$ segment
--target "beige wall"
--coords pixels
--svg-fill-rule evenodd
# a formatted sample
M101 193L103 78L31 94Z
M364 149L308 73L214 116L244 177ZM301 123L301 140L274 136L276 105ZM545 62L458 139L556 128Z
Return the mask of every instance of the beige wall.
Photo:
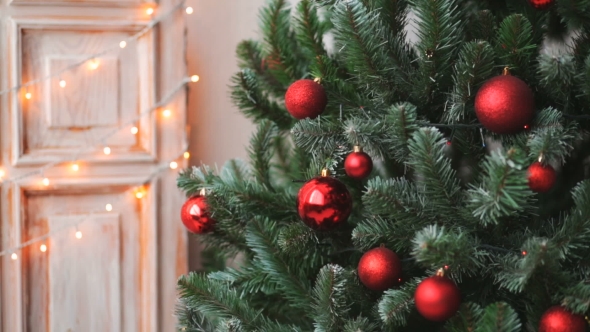
M188 63L189 73L199 75L201 79L199 83L191 86L188 111L188 120L191 127L190 144L192 164L222 165L226 160L236 157L246 158L246 148L253 126L249 120L245 118L231 102L229 87L231 76L238 70L235 54L235 47L241 40L258 37L258 10L266 0L188 0L187 4L193 7L195 11L188 19Z

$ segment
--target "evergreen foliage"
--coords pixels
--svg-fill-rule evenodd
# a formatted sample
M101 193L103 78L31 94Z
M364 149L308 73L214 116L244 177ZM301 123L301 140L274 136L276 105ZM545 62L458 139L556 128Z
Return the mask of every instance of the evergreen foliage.
M216 223L214 232L200 236L207 249L204 269L179 278L179 329L185 331L455 331L536 331L542 312L554 305L562 305L578 314L590 314L590 134L590 0L560 0L548 11L536 11L523 0L300 0L292 10L287 0L270 0L260 13L262 41L243 41L237 48L240 70L232 79L231 98L243 113L258 125L248 148L250 163L231 159L218 171L202 165L181 171L177 186L189 196L206 191L209 208ZM534 90L536 114L528 129L512 135L497 135L484 130L474 114L474 100L479 87L487 80L501 73L506 66ZM353 213L346 224L331 232L315 232L300 222L295 205L300 182L318 175L324 167L346 184L354 198ZM462 305L455 316L443 323L427 322L414 308L414 293L418 284L443 266L462 292ZM403 283L383 292L370 291L360 283L356 270L361 254L381 244L397 253L402 261ZM301 78L320 78L329 98L327 110L316 119L294 120L285 109L284 95L290 83ZM343 174L343 161L354 145L361 145L377 164L368 181L354 181ZM537 161L553 165L559 172L557 183L549 193L537 194L528 189L527 167ZM239 253L238 265L225 268L223 261ZM560 52L546 50L547 40L560 47Z

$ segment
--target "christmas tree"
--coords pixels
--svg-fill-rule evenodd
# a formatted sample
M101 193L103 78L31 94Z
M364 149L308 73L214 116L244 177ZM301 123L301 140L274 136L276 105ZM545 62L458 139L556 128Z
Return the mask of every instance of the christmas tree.
M177 184L189 197L182 211L182 221L205 242L210 260L206 270L179 278L180 301L178 311L182 331L585 331L590 299L590 182L589 177L590 137L590 0L302 0L291 10L287 0L271 0L260 13L263 41L243 41L237 49L241 70L233 79L232 98L244 114L258 124L249 146L250 161L230 160L219 171L203 166L182 171ZM241 253L238 267L224 267L220 262Z

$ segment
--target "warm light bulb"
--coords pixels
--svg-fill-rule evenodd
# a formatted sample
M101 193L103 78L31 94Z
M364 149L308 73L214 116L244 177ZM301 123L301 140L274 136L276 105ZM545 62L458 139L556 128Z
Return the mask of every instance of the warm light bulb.
M77 163L73 163L71 167L73 171L78 171L79 169L79 165Z
M168 109L167 109L163 111L163 116L166 117L170 117L171 115L171 111Z
M60 86L60 87L64 88L66 85L66 81L64 80L60 80L59 84Z
M82 232L80 231L76 231L75 236L77 239L81 239L82 237Z
M46 252L47 250L47 246L44 244L43 243L40 247L40 251L42 252Z
M184 152L183 156L185 160L186 159L189 159L190 157L190 153L188 152Z
M91 60L90 65L90 69L92 70L96 70L99 66L99 62L96 60Z
M112 211L113 207L111 204L106 204L105 208L107 212L108 210L108 212Z
M201 78L197 75L192 75L190 79L191 79L192 82L198 82L200 79Z
M48 186L49 186L50 181L49 180L48 178L44 178L42 181L43 185Z
M134 136L135 135L138 133L138 128L134 126L134 127L131 128L131 132Z
M135 195L137 199L140 199L144 197L144 193L141 191L137 191Z
M28 101L29 100L32 98L32 94L29 92L28 91L25 95L25 97Z
M177 169L178 167L178 163L176 161L172 161L170 164L170 168L173 169Z
M110 155L111 153L111 148L109 147L104 147L103 151L105 155Z
M125 48L127 45L126 41L121 41L119 45L121 49L122 48Z
M0 178L4 177L6 174L4 170L2 169L0 169Z
M17 260L18 259L18 255L16 253L12 253L11 255L11 259L13 260Z
M190 15L191 14L194 12L193 8L189 6L190 7L186 7L186 13Z
M149 15L152 15L154 13L154 9L152 8L147 8L146 12L148 16Z

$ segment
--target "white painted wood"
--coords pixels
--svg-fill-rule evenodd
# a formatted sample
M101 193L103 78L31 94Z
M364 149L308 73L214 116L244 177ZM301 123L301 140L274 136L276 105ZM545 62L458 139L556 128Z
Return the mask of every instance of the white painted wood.
M0 258L0 331L89 332L146 332L173 331L175 326L176 279L187 270L186 233L177 216L184 197L175 187L177 172L169 169L154 178L153 173L176 157L182 168L187 162L180 157L186 148L188 129L186 125L186 89L180 89L163 108L172 109L172 116L166 119L157 112L142 117L131 125L122 125L177 89L179 82L187 76L184 49L185 14L182 8L136 42L128 42L124 49L117 47L118 43L144 28L151 18L145 12L148 0L5 0L0 3L1 34L0 51L8 55L0 64L0 91L40 77L113 46L113 50L95 58L99 66L93 69L91 62L50 80L0 98L0 155L3 169L10 178L31 173L46 163L72 156L88 144L96 144L96 138L121 126L122 130L104 144L111 148L111 155L102 154L103 145L76 157L81 170L73 172L70 163L62 164L30 177L2 186L0 204L0 251L73 223L81 222L82 239L75 238L76 228L70 228L46 240L47 252L40 252L38 243L19 252L19 259L13 262L8 255ZM155 13L164 13L177 4L179 0L161 0ZM146 195L140 200L135 197L136 190L142 190ZM133 124L140 129L136 136L129 131ZM44 176L50 179L49 187L41 183ZM105 204L112 204L113 211L105 211ZM67 82L65 88L58 85L61 78ZM24 97L26 92L33 94L29 101Z

